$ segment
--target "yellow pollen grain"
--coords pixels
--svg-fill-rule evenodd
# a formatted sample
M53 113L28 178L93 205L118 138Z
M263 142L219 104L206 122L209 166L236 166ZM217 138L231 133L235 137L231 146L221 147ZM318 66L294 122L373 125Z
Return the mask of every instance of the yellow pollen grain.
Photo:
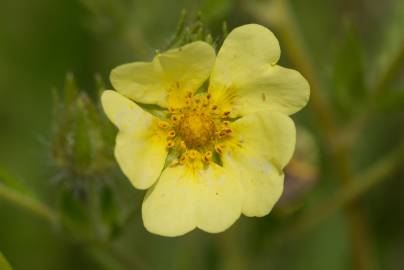
M159 127L163 129L165 129L169 127L169 123L165 121L159 121L158 124Z
M225 148L223 144L216 144L215 147L216 152L220 154L222 154L224 150L224 148Z
M199 152L193 149L189 151L188 154L189 158L194 159L195 159L200 155Z
M212 153L211 151L207 151L204 155L203 157L203 161L207 163L210 162L210 161L212 157Z
M167 148L171 148L174 147L175 143L173 140L168 140L167 143Z
M186 162L187 158L186 154L182 154L179 160L180 163L183 164Z
M176 134L174 130L170 130L168 133L168 137L172 138L175 137Z

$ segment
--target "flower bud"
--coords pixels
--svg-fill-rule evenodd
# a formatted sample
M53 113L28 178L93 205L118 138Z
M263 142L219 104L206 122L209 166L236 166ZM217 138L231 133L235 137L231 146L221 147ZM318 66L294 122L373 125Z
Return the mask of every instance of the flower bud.
M94 177L102 174L114 165L113 155L112 150L114 131L111 125L99 110L97 106L86 93L79 91L72 75L67 74L64 90L64 99L62 102L55 91L55 97L53 127L51 142L51 152L52 158L57 168L62 170L64 174L70 179L81 180Z

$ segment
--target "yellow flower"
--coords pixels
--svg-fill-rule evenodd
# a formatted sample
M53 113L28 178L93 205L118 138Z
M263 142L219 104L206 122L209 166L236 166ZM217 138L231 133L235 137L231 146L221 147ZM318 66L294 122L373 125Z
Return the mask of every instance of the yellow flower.
M263 216L269 213L283 191L283 169L292 157L295 144L295 123L287 116L298 111L307 103L309 96L309 84L297 71L277 66L280 55L279 43L271 31L261 25L251 24L236 28L228 35L216 57L214 49L207 43L199 41L157 55L152 62L137 62L119 66L112 71L110 79L117 92L108 90L102 94L102 103L106 114L119 130L116 141L115 156L122 170L136 189L148 189L142 207L142 217L146 229L153 233L166 236L178 236L197 228L213 233L224 231L238 219L241 213L247 216ZM144 104L154 104L166 109L166 114L153 114L146 110ZM197 90L209 79L207 91Z

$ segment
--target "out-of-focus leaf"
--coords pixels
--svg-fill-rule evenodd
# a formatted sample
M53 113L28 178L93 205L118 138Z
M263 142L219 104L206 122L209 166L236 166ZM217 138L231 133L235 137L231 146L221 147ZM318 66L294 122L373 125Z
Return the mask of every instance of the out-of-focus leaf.
M35 197L32 191L19 181L13 176L8 173L7 171L0 167L0 184L19 192L20 193L27 195L31 197Z
M336 53L336 57L334 71L334 80L335 91L333 91L334 99L333 99L341 113L345 114L351 114L362 100L365 95L364 73L363 54L363 49L359 39L358 33L356 31L352 26L348 26L345 35L341 39L341 43Z
M394 91L390 91L385 95L381 96L378 100L378 109L386 111L404 111L404 89L399 89L401 90Z
M90 228L91 222L88 212L84 207L84 205L79 197L71 192L67 191L63 191L60 204L60 209L65 220L67 220L69 225L69 229L73 229L83 231Z
M404 22L404 1L392 1L392 5L387 16L381 22L380 29L374 29L379 31L373 31L376 35L369 46L372 54L368 59L369 71L369 81L370 85L374 85L389 67L390 63L397 57L397 53L402 49L402 45L404 42L403 28Z
M104 186L101 191L100 198L101 216L103 223L107 226L109 234L112 236L116 233L119 228L119 217L120 219L119 207L118 207L115 195L112 189L108 186Z
M202 11L205 17L208 22L216 22L224 18L231 8L233 3L233 1L229 0L205 0L203 3L202 7Z
M64 88L65 90L64 92L65 96L64 100L65 102L65 106L69 106L74 101L78 94L78 88L74 77L72 73L68 73L66 76Z
M1 252L0 250L0 270L12 270L12 267L11 266L4 256Z

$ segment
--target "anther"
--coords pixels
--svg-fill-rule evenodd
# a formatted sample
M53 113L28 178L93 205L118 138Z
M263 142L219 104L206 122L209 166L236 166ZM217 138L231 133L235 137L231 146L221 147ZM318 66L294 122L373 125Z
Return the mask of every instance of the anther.
M217 144L216 146L215 144L215 149L217 153L222 154L223 154L224 148L225 148L223 144Z
M175 144L173 140L168 140L167 143L167 148L171 148L174 147Z
M203 157L203 161L207 163L211 160L212 156L212 152L211 151L207 151L204 155Z
M230 111L226 111L223 113L223 117L228 117L230 115Z
M168 133L168 137L172 138L176 136L176 134L174 130L170 130Z
M216 110L217 109L217 105L213 105L212 108L212 110Z
M184 154L182 154L179 161L181 164L184 164L187 159L187 156Z
M178 120L178 116L177 115L173 115L172 114L171 119L173 122L177 122Z
M199 152L193 149L189 151L188 154L189 158L194 159L195 159L199 156Z
M226 130L221 130L219 133L219 137L222 138L226 136L227 134Z
M165 129L169 127L169 123L165 121L159 121L158 124L159 127L163 129Z
M226 121L228 120L222 122L224 126L228 126L230 123L230 121Z

